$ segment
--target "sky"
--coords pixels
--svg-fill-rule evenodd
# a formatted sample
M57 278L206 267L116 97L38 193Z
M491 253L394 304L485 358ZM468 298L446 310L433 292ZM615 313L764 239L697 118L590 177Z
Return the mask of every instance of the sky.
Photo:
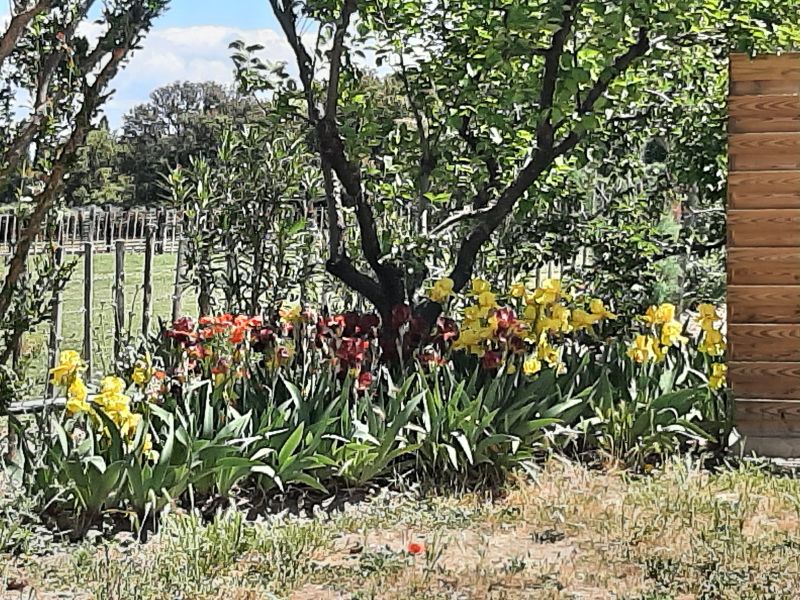
M119 126L123 114L137 104L147 101L150 92L156 88L177 81L215 81L227 84L233 82L233 69L228 44L240 38L249 44L258 43L265 47L261 58L273 61L292 61L292 54L270 9L268 0L172 0L166 13L157 20L154 27L125 68L115 79L112 86L116 91L104 110L113 129Z

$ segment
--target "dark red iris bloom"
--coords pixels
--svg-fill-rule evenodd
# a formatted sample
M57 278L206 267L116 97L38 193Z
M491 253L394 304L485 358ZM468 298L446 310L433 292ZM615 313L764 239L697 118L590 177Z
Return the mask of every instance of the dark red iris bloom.
M418 360L425 365L437 365L441 366L446 362L439 351L434 348L428 348L418 353Z
M186 345L195 341L196 337L194 320L189 317L181 317L174 322L172 327L165 332L165 336L168 338L173 339L180 344Z
M372 384L374 379L372 373L368 371L363 371L365 372L360 373L357 379L356 384L356 390L360 392L366 391Z
M392 309L391 318L391 325L393 329L397 330L410 321L411 317L411 309L409 305L405 304L398 304Z
M458 338L459 330L457 323L451 318L440 316L437 320L437 325L436 325L438 334L442 341L449 342Z
M275 343L276 336L274 330L268 327L267 327L251 332L251 348L258 352L264 352Z
M340 346L336 349L335 355L339 362L343 370L348 370L354 368L359 368L364 359L365 354L369 347L369 341L356 338L348 338L346 337L341 340Z
M483 368L487 370L494 370L498 368L502 364L503 354L498 351L487 351L482 358L481 361Z

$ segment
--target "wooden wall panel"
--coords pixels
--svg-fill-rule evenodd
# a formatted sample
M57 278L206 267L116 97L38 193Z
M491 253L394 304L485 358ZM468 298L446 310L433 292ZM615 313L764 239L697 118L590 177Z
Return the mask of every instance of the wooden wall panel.
M739 171L766 170L800 170L800 132L782 132L780 133L755 133L733 134L729 135L729 169Z
M800 285L800 248L739 248L729 245L727 252L728 282L729 286L740 285L766 285L770 286L779 285Z
M729 101L729 125L728 129L730 133L763 133L786 132L800 132L800 96L788 95L776 95L772 96L743 96L731 97Z
M794 400L800 398L800 362L730 361L729 366L729 381L737 397L743 399L767 399Z
M800 356L800 325L790 324L729 324L728 329L728 339L731 354L741 361L757 361L769 356L773 361L786 362L797 361Z
M781 286L763 285L730 285L727 290L728 298L728 319L732 326L737 323L792 324L800 323L800 285L785 285ZM800 264L798 264L798 272L800 272Z
M800 53L750 58L739 54L731 57L729 112L728 261L728 351L729 381L735 400L735 419L747 450L776 455L800 457Z
M788 209L764 209L760 210L728 210L728 235L729 245L737 247L796 247L800 245L800 210Z
M773 80L771 81L735 81L731 83L731 96L758 95L800 95L800 82L792 80Z
M800 209L800 171L746 171L742 172L730 172L728 182L728 208L734 210L763 209Z
M783 435L800 436L800 401L752 400L747 402L740 402L736 404L734 415L736 423L741 427L745 427L754 436L771 436L777 433Z
M737 83L751 81L791 81L800 82L800 57L795 53L786 53L780 56L772 55L759 56L754 58L741 54L735 54L731 56L730 65L731 80Z

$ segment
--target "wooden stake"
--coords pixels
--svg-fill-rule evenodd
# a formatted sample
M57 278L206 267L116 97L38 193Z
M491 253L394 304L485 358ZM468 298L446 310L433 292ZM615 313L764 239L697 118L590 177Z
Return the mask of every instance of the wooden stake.
M121 355L123 344L123 338L125 330L125 300L124 293L125 273L124 269L125 253L125 240L117 240L115 246L115 272L114 295L114 308L115 316L114 323L115 327L114 348L114 355L115 361Z
M155 250L155 231L151 226L146 231L144 263L143 298L142 329L142 335L146 338L149 332L153 309L152 302L153 280L153 258Z
M86 375L87 380L91 380L93 363L92 359L93 345L93 325L92 321L93 311L93 263L94 245L91 241L84 244L84 309L83 322L84 326L83 347L83 359L87 366Z
M172 320L173 322L181 316L181 302L183 290L184 268L184 241L179 239L178 243L173 296L172 297Z
M60 291L55 293L52 300L51 317L52 321L50 330L49 345L49 366L48 371L58 365L63 321L63 293ZM60 267L63 263L64 257L64 245L59 245L55 252L54 258L56 267ZM53 396L54 387L48 375L46 386L46 396L49 398Z

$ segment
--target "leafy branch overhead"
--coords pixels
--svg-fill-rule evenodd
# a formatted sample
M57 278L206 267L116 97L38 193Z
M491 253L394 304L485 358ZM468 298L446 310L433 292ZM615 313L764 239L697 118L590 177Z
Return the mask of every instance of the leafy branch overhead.
M531 210L519 211L521 201L530 206L563 161L584 161L593 136L660 105L672 79L679 78L683 63L699 50L715 53L797 44L797 14L783 2L742 1L732 6L709 0L657 1L652 2L565 0L438 2L369 0L269 2L294 53L302 91L298 94L287 85L277 94L276 105L296 109L298 99L304 107L302 119L311 124L326 183L329 247L328 271L368 298L386 318L396 305L408 302L431 323L441 310L434 302L416 302L415 293L426 276L431 260L408 261L408 252L437 256L436 274L450 277L458 291L467 283L483 250L512 216L531 219ZM397 223L383 217L400 208L415 222L416 240L398 239ZM381 87L370 84L376 77L397 88L403 104L392 108L380 94Z
M120 0L104 3L100 22L103 26L98 40L92 43L79 29L97 3L93 0L38 0L34 2L15 2L10 21L0 40L0 64L3 68L2 98L17 98L28 111L13 111L10 102L5 102L0 113L0 126L3 142L0 146L0 186L6 199L12 203L23 201L25 225L17 241L0 289L0 323L29 319L25 329L37 316L19 314L13 299L25 296L20 288L33 241L40 234L47 215L60 199L70 166L89 133L95 126L95 116L107 98L109 85L131 51L136 48L156 17L164 10L168 0ZM4 335L3 357L17 341Z

